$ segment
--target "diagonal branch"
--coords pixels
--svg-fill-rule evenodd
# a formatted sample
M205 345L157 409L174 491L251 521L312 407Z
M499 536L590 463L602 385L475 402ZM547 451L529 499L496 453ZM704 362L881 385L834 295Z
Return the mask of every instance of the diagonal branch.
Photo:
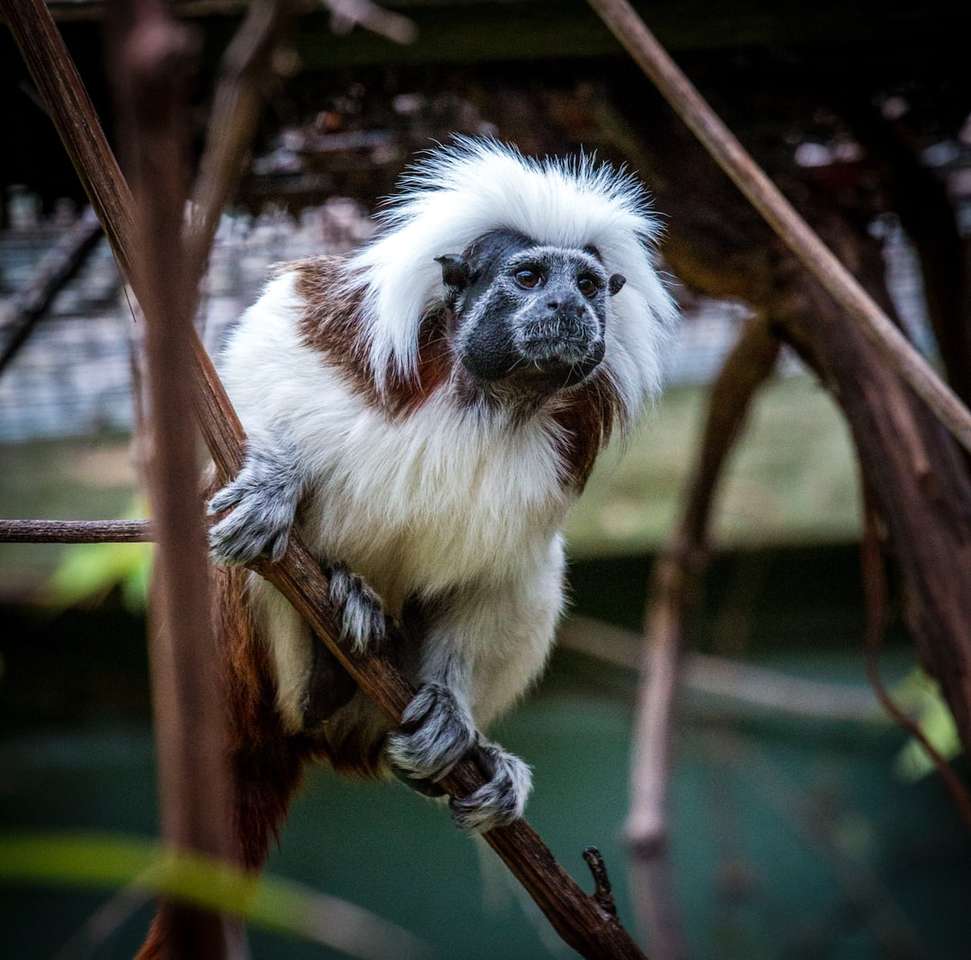
M857 321L864 336L876 347L883 359L914 390L966 450L971 451L971 413L794 208L764 172L667 53L627 0L589 0L590 4L720 166L804 266L847 313Z
M84 265L101 236L101 225L89 206L65 235L41 259L28 283L12 297L2 310L11 318L4 322L4 328L10 327L11 331L0 355L0 375L17 355L47 311L55 297L77 274Z
M85 88L42 0L0 0L0 5L92 203L101 218L121 268L141 298L143 292L138 275L131 271L134 244L131 194L106 141ZM566 942L586 958L640 958L644 956L620 923L596 898L585 893L559 865L537 833L524 821L490 831L485 837ZM327 581L310 551L295 536L280 564L259 563L253 567L282 592L370 698L396 723L414 691L388 661L375 655L354 656L339 644L334 612L329 603ZM194 332L189 333L200 374L196 415L219 474L224 480L232 476L242 463L244 433L209 358ZM452 795L465 796L484 782L483 774L472 757L460 763L442 784Z

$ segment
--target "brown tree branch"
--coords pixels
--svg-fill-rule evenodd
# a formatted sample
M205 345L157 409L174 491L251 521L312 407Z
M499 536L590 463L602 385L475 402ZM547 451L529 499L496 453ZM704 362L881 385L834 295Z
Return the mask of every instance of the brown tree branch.
M131 272L132 212L131 195L107 144L84 87L42 0L0 0L5 15L96 211L102 219L123 272L134 281L136 294L142 297L139 277ZM524 820L488 832L485 837L544 913L565 942L587 958L643 958L642 952L614 916L604 909L595 897L585 893L559 865L536 832ZM414 692L388 661L376 656L354 656L340 645L326 580L316 560L295 536L280 564L261 563L254 566L291 602L363 690L395 723ZM241 463L243 432L206 352L193 332L190 337L200 373L196 415L217 469L224 481L233 475ZM483 772L472 757L459 764L442 784L452 795L465 796L484 782Z
M194 380L185 373L191 369L195 281L182 244L183 214L187 193L186 88L192 60L192 37L171 18L165 0L112 0L108 47L134 186L134 247L131 251L141 309L144 316L148 411L147 431L152 441L146 476L157 537L152 587L153 597L149 647L162 835L170 846L230 860L233 852L231 775L228 756L227 710L210 614L208 561L196 431L192 420ZM166 899L156 920L161 957L240 957L240 943L227 936L229 925L219 914Z
M0 375L5 370L27 341L55 297L77 274L98 242L102 232L100 223L89 206L65 235L42 257L28 282L3 307L4 320L2 329L8 338L0 355Z
M0 523L0 542L15 543L92 543L115 542L147 542L155 539L148 522L143 520L124 521L114 520L71 520L3 519Z
M589 0L591 5L701 143L803 265L846 312L856 320L863 335L877 349L884 362L902 377L967 451L971 451L971 413L915 349L887 315L779 191L660 44L627 0Z
M753 395L773 370L780 345L762 317L749 320L711 389L706 423L699 447L698 459L685 490L684 511L667 550L655 562L645 615L644 667L634 727L634 753L631 777L631 805L625 833L632 850L633 888L639 892L634 902L642 911L642 926L651 932L651 953L662 960L675 960L688 954L672 889L667 844L667 803L671 760L673 715L682 659L685 651L685 621L694 604L698 583L707 561L710 516L722 469L744 424Z

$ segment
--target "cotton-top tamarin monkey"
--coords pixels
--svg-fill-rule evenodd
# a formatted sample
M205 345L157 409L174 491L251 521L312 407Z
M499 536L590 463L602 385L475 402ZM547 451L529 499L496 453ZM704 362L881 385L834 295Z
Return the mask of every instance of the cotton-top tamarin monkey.
M662 345L675 311L652 262L657 225L638 180L589 159L535 161L497 142L462 139L428 154L403 179L400 192L381 215L382 228L374 240L350 258L323 256L283 267L230 336L220 365L225 384L248 435L246 462L237 478L212 498L210 510L223 516L210 531L214 557L223 566L221 607L234 713L234 756L242 862L253 867L262 861L306 757L321 756L340 770L392 774L433 795L439 781L474 744L482 748L492 779L470 796L451 799L453 819L470 832L508 823L522 814L531 785L528 766L479 734L522 695L546 663L563 601L563 525L566 511L583 488L598 452L615 430L631 425L659 384ZM346 642L359 651L383 642L386 613L401 620L409 649L389 651L418 691L399 728L391 728L273 587L238 567L262 554L279 558L295 528L326 569Z

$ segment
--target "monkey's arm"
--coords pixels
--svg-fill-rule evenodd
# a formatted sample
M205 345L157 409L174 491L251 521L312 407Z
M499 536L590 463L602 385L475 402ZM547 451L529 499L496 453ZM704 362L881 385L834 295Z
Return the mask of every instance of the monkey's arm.
M290 532L306 482L294 449L284 440L250 434L244 465L235 479L216 494L209 503L208 512L214 514L229 510L233 511L209 530L213 559L224 565L245 565L264 555L277 562L285 553Z
M525 763L476 732L476 719L484 725L508 707L539 673L548 655L561 602L559 569L551 569L527 580L481 589L463 590L430 626L422 644L418 694L405 711L400 728L389 736L387 754L401 778L422 782L419 790L441 779L470 748L477 746L490 780L468 797L452 798L451 807L455 821L463 829L478 832L512 822L522 815L531 787L531 773Z

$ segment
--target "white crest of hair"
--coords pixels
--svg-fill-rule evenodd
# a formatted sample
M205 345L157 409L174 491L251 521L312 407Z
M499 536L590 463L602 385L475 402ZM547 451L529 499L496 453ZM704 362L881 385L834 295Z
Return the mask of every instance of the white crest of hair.
M363 287L363 315L372 372L380 389L390 368L407 377L416 371L420 322L428 307L441 300L445 292L436 256L462 253L473 240L495 229L512 229L542 244L571 248L596 245L608 272L624 275L627 285L609 301L605 363L631 419L637 416L646 397L654 395L660 387L662 346L675 317L674 303L662 284L652 259L660 224L651 211L647 192L637 178L586 155L568 159L524 157L516 148L492 140L463 138L429 152L402 180L402 190L381 214L382 232L350 261L352 282Z

